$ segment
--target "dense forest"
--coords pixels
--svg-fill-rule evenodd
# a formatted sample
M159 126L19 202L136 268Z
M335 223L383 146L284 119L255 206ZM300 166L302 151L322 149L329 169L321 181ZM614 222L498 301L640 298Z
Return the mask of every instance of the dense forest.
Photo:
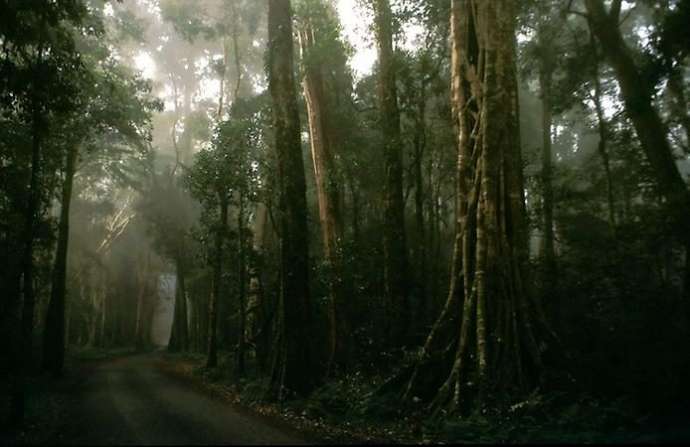
M596 408L589 417L606 419L613 412L637 428L688 423L690 351L690 0L0 0L0 400L4 427L30 427L31 388L36 377L65 377L70 351L131 347L142 353L158 349L203 360L203 371L217 371L266 402L287 403L310 398L360 411L365 419L418 417L427 429L482 418L489 423L538 405L560 415L576 402Z

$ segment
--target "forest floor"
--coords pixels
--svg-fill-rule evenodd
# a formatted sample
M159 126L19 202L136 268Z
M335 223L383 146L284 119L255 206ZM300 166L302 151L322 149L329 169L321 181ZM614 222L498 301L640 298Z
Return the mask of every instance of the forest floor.
M546 395L537 393L503 411L488 411L484 414L461 418L424 419L421 412L409 407L402 407L394 396L382 396L375 393L380 379L360 375L344 377L324 384L308 398L295 400L283 404L266 402L262 397L263 383L247 379L239 379L232 377L232 356L228 353L221 353L218 369L209 370L204 367L204 356L196 354L166 354L161 357L160 366L163 370L236 404L244 406L257 413L281 420L313 438L327 443L344 444L437 444L460 443L559 443L578 444L601 443L687 443L690 439L690 420L679 414L681 421L652 421L653 417L647 415L640 417L628 400L601 401L588 396L576 396L553 393Z
M431 443L430 439L420 440L405 431L404 426L391 419L382 424L367 424L353 418L342 418L337 414L333 414L320 407L319 403L311 399L301 400L294 400L284 404L268 402L262 399L263 383L241 379L238 384L229 374L223 374L231 369L224 367L231 363L231 357L225 353L220 354L220 366L211 372L204 367L205 357L199 354L183 354L167 354L160 359L159 365L163 371L187 381L194 386L219 396L231 403L244 406L255 413L278 420L299 430L310 437L326 444L370 444ZM403 421L409 426L409 421Z
M266 402L263 398L263 383L249 379L237 379L231 375L232 355L221 352L219 367L212 370L205 369L203 355L158 353L135 354L132 349L70 351L63 379L54 379L46 375L35 376L28 382L27 427L22 433L10 435L0 427L0 445L29 444L200 444L236 442L248 444L277 443L299 444L313 442L340 444L546 443L679 443L690 441L690 423L651 424L648 417L640 417L626 400L604 402L585 397L536 394L502 412L462 418L424 419L415 408L401 406L394 396L374 394L382 378L366 377L358 373L333 380L321 386L309 398L289 401L283 404Z

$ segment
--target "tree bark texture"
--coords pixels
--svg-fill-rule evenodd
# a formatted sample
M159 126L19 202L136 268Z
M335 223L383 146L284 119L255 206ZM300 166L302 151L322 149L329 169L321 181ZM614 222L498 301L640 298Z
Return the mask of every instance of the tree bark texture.
M176 263L176 272L177 279L172 333L169 345L169 350L173 352L184 351L188 349L188 325L186 295L186 269L182 258L183 254L179 254Z
M25 378L29 371L31 364L31 355L33 351L33 334L35 301L34 278L34 249L38 216L41 201L42 155L43 120L39 108L38 99L34 97L32 108L32 151L28 200L25 215L24 230L22 240L21 268L22 274L22 289L23 303L19 325L20 341L15 344L13 382L11 401L11 425L20 427L24 424L25 406Z
M414 146L414 170L416 239L415 243L418 273L417 278L419 303L416 310L414 331L415 335L425 327L427 312L432 307L427 295L428 289L427 242L424 215L424 205L425 191L422 170L423 160L426 147L426 105L427 100L426 93L427 79L422 79L417 99L417 115L415 119Z
M379 59L378 94L380 123L382 131L385 176L384 183L384 216L383 239L384 265L384 297L388 315L387 322L388 346L393 347L400 346L404 343L409 331L408 271L403 192L403 177L402 144L400 132L400 116L397 100L396 75L396 66L393 48L393 18L389 0L375 0L375 24Z
M268 223L268 210L266 205L262 203L257 203L254 221L253 241L252 246L256 260L249 273L249 284L247 305L246 334L247 339L253 340L255 356L259 370L263 372L265 369L267 345L264 343L265 337L262 333L262 325L264 321L264 296L262 288L261 274L264 245L265 228Z
M522 182L515 56L515 16L513 0L453 0L451 12L452 70L452 105L458 140L457 226L450 287L447 303L428 337L419 362L406 391L407 397L415 393L425 365L441 351L454 350L449 370L436 369L436 373L446 374L431 403L434 409L457 410L473 398L480 402L498 390L509 391L523 390L538 377L542 362L534 324L539 314L537 302L530 299L523 285L526 229Z
M548 60L542 63L539 79L542 108L542 169L541 173L542 193L542 220L543 241L542 252L545 268L545 275L551 277L555 272L554 226L553 210L554 206L553 181L552 127L553 123L553 117L551 99L552 81L553 71Z
M228 206L228 202L227 198L222 196L223 192L219 192L220 213L215 236L215 246L213 276L213 289L209 303L209 316L207 346L207 359L206 368L213 368L217 366L218 326L218 317L220 297L222 290L223 255L224 241L227 232Z
M141 262L143 265L140 269L138 284L137 311L137 319L135 329L135 344L137 349L141 350L149 346L151 341L150 334L151 329L152 313L153 309L150 300L150 295L152 288L150 283L151 267L151 254L149 251Z
M310 337L312 325L309 292L309 268L306 188L300 136L301 130L297 105L293 58L292 15L290 0L268 0L269 53L268 58L269 89L273 102L273 119L277 160L277 179L279 194L279 222L281 237L281 285L278 314L278 331L272 368L271 390L276 397L282 398L284 389L304 394L312 389L315 375Z
M685 88L683 74L683 65L677 65L672 71L669 76L668 83L668 90L672 98L670 106L671 110L675 118L684 130L685 138L685 147L686 151L690 151L690 113L685 92Z
M318 32L310 23L309 18L304 18L299 31L300 44L304 66L303 88L307 107L312 155L320 222L329 289L328 319L329 325L329 356L326 370L328 374L334 366L342 367L347 365L348 360L346 335L349 333L343 286L343 267L341 258L343 235L342 214L340 200L340 186L335 165L336 142L333 136L331 112L332 101L329 97L329 87L325 80L320 62L316 57L318 53Z
M69 239L70 217L70 207L72 195L72 190L78 154L78 147L72 147L66 155L64 178L62 187L61 210L58 231L58 238L52 277L50 304L47 312L43 348L43 369L51 371L55 376L60 376L63 370L65 349L65 316L67 261Z
M245 371L246 329L247 314L246 309L246 261L245 234L245 201L244 194L241 190L239 194L238 227L238 243L239 247L238 258L239 307L239 318L238 339L236 355L236 372L238 376L245 376Z

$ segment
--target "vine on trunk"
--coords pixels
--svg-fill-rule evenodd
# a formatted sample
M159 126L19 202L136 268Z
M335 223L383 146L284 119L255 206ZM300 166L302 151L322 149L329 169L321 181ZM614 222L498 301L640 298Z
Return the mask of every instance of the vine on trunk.
M515 59L515 15L512 0L453 0L451 16L452 64L452 105L458 140L457 181L458 213L450 289L446 305L430 333L404 393L406 398L429 391L421 389L422 378L431 364L450 363L431 399L431 409L455 411L491 399L495 392L524 390L537 379L542 368L543 337L541 329L548 331L540 304L528 294L524 284L524 263L527 252L526 226L519 130L517 83Z

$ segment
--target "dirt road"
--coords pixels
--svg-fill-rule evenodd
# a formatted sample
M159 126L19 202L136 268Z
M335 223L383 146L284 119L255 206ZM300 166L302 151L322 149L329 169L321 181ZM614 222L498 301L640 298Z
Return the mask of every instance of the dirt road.
M75 391L73 405L55 443L62 444L118 444L179 445L222 444L226 445L243 444L308 444L298 433L293 432L198 391L175 379L169 377L156 368L156 355L147 355L122 358L105 362L91 369L83 375L83 380Z

